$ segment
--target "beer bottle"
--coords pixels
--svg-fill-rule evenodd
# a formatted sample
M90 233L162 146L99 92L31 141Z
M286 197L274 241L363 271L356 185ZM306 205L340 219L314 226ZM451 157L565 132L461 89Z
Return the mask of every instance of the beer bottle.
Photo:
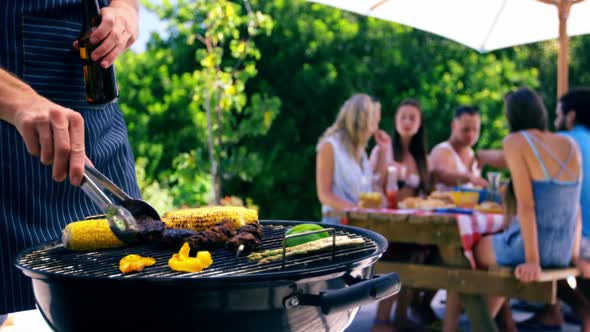
M79 44L80 56L82 60L86 94L86 99L89 104L104 104L114 102L118 99L118 91L115 74L114 66L105 69L100 66L100 61L92 61L91 54L98 45L92 45L90 42L90 35L94 29L98 27L101 21L100 10L97 0L82 0L83 14L83 23L80 37L78 40Z

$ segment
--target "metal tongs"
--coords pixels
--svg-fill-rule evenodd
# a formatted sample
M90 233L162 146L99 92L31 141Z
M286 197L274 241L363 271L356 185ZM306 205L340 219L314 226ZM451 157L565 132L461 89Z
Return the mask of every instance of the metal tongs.
M85 193L105 214L109 222L109 225L114 234L122 241L129 244L135 244L138 240L137 236L140 231L140 226L138 221L149 216L155 220L161 220L157 211L149 204L142 200L132 198L98 170L89 164L85 164L85 171L82 182L80 187ZM106 195L105 191L113 195L119 201L119 205L113 203L110 198Z

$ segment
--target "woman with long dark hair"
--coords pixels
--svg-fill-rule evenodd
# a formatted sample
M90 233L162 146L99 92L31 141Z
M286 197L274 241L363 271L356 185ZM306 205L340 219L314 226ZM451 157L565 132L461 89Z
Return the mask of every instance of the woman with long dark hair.
M391 137L391 143L386 147L388 151L381 151L385 146L375 146L371 154L371 163L377 166L384 189L387 184L387 167L394 164L398 170L404 167L406 171L404 176L398 178L401 186L398 193L399 200L424 194L428 194L430 190L430 179L428 161L426 135L423 123L423 114L420 103L413 99L405 99L399 105L395 113L394 126ZM414 309L418 311L424 320L429 321L436 318L430 307L430 301L435 293L427 291L423 297L404 288L399 297L404 299L403 303L398 303L395 318L395 325L404 326L410 322L406 314L409 300L419 298L419 302L412 303L417 305ZM398 259L410 261L419 264L424 262L428 256L428 248L416 245L392 244L389 251L382 258L387 259ZM396 331L390 319L392 306L399 296L394 296L380 301L373 331Z
M381 153L382 146L376 146L371 153L371 160L373 165L378 165L378 171L381 176L382 182L385 187L387 176L387 167L392 164L396 165L398 169L405 167L406 171L405 177L399 178L400 182L403 186L399 189L398 199L402 200L407 197L413 197L422 193L427 194L430 190L430 179L428 163L427 145L425 129L423 123L423 115L420 103L413 99L405 99L399 105L395 114L394 127L391 137L391 145L385 153ZM384 161L380 158L388 158Z
M497 265L515 267L515 276L524 283L538 280L542 269L548 267L559 268L568 266L578 258L581 224L579 209L581 169L581 157L576 144L570 138L549 132L547 128L547 112L540 98L534 91L525 87L506 95L505 100L506 116L510 129L510 134L504 141L504 152L512 180L505 198L507 229L500 234L481 237L474 249L475 258L479 268L486 269ZM458 294L449 294L447 298L447 309L443 331L456 331L460 310ZM495 316L506 298L494 297L489 300L491 314Z

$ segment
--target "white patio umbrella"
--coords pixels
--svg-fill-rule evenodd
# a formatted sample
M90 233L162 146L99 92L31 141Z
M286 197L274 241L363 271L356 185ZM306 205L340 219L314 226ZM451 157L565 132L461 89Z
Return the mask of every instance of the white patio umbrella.
M558 96L567 91L568 85L568 36L580 35L590 33L590 1L578 0L309 0L364 15L396 22L448 38L472 48L482 53L507 47L558 38L560 43L558 67Z

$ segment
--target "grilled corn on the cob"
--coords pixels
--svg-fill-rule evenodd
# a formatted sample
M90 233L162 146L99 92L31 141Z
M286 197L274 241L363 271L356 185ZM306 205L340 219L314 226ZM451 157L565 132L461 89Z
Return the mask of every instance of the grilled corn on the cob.
M76 251L88 251L121 247L125 246L125 244L117 238L111 230L107 219L96 219L94 220L86 220L73 222L67 225L63 232L62 239L64 247Z
M230 220L235 229L240 228L247 224L253 223L258 221L258 214L257 210L231 206L214 206L207 207L183 209L167 212L162 216L162 221L170 228L179 228L190 229L196 231L202 231L211 227L224 220Z
M242 228L245 224L253 223L258 221L258 214L256 210L241 207L221 206L185 209L167 212L162 216L162 220L168 228L182 228L197 231L202 231L212 227L224 220L230 220L235 229ZM76 251L88 251L121 247L127 245L118 239L111 230L106 219L96 219L94 220L86 220L73 222L67 225L63 232L62 241L65 248Z

